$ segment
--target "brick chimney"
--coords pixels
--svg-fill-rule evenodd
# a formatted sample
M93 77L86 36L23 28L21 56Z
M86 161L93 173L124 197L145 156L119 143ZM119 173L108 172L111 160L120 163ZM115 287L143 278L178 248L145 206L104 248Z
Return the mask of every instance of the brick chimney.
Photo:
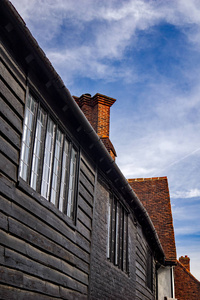
M73 97L85 115L92 126L99 136L106 147L112 158L115 160L116 154L114 147L111 142L109 138L110 122L110 108L114 103L117 100L98 93L97 93L92 98L90 94L83 94L83 95L79 97L73 96Z
M190 271L190 259L186 254L184 258L182 255L179 259L180 263L189 271Z

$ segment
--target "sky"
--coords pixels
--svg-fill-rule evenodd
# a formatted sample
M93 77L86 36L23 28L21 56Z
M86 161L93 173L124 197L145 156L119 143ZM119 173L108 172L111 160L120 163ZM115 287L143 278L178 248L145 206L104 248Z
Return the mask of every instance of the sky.
M32 33L62 79L72 95L79 96L85 93L95 94L100 93L108 96L117 99L111 110L110 138L117 152L117 157L116 161L126 178L139 178L168 176L177 251L177 257L188 255L191 260L191 272L200 281L200 118L200 0L75 0L11 0Z

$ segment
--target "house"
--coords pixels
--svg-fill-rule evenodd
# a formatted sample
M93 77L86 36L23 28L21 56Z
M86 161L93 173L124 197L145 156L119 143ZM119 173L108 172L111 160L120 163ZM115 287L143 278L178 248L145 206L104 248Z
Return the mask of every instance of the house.
M174 275L176 263L176 251L175 240L171 207L168 184L167 177L155 177L151 178L146 178L128 179L129 183L146 209L154 225L159 237L162 246L165 254L165 265L157 265L157 294L159 300L166 298L172 298L177 297L174 286Z
M177 262L177 264L175 268L175 293L178 300L195 300L200 299L200 283L190 272L190 258L187 256L184 257L182 255Z
M1 166L0 185L1 194L0 207L0 299L113 299L156 299L157 282L156 273L158 266L166 268L165 253L155 228L146 210L132 189L114 161L116 153L110 140L108 118L101 115L101 109L108 115L110 106L115 100L99 93L92 97L86 94L75 101L15 9L8 0L0 0L0 85L1 117L0 162ZM84 108L91 110L94 118L96 110L98 118L88 121L83 112ZM173 261L174 254L168 258Z
M157 232L165 254L165 265L158 265L157 270L157 294L158 299L170 299L174 297L178 300L193 300L200 299L200 283L190 272L190 260L188 256L181 256L178 261L176 258L176 250L174 234L173 222L167 177L156 177L152 178L146 178L128 179L129 183L143 204L149 214Z

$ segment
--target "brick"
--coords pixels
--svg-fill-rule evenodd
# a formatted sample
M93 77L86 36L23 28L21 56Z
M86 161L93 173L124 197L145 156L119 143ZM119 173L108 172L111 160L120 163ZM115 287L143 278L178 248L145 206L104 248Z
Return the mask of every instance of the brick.
M109 138L110 118L110 108L116 100L107 96L98 93L93 96L92 98L90 94L84 94L80 97L74 97L75 100L81 109L92 126L99 136L113 159L115 160L116 154L116 152Z
M132 179L128 179L129 184L137 195L139 199L142 203L147 211L152 221L157 232L163 248L166 257L166 261L176 262L176 251L175 240L172 215L170 199L167 177L163 177L143 178Z
M184 266L181 262L177 261L177 264L175 268L175 297L179 300L195 300L200 299L200 283Z

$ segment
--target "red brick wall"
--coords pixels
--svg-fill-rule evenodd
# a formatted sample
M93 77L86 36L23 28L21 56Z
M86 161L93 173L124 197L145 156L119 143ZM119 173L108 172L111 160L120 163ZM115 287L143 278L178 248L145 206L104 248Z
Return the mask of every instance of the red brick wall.
M175 296L177 300L199 300L200 298L200 283L179 261L177 261L177 265L175 268Z
M156 230L162 245L167 261L176 262L176 251L174 231L170 199L168 185L167 177L155 177L151 178L147 178L129 179L128 181L131 186L146 209L151 219Z
M94 110L93 121L96 126L95 130L100 137L109 137L110 118L110 107L106 105L99 103L94 107ZM96 121L96 125L95 123Z

